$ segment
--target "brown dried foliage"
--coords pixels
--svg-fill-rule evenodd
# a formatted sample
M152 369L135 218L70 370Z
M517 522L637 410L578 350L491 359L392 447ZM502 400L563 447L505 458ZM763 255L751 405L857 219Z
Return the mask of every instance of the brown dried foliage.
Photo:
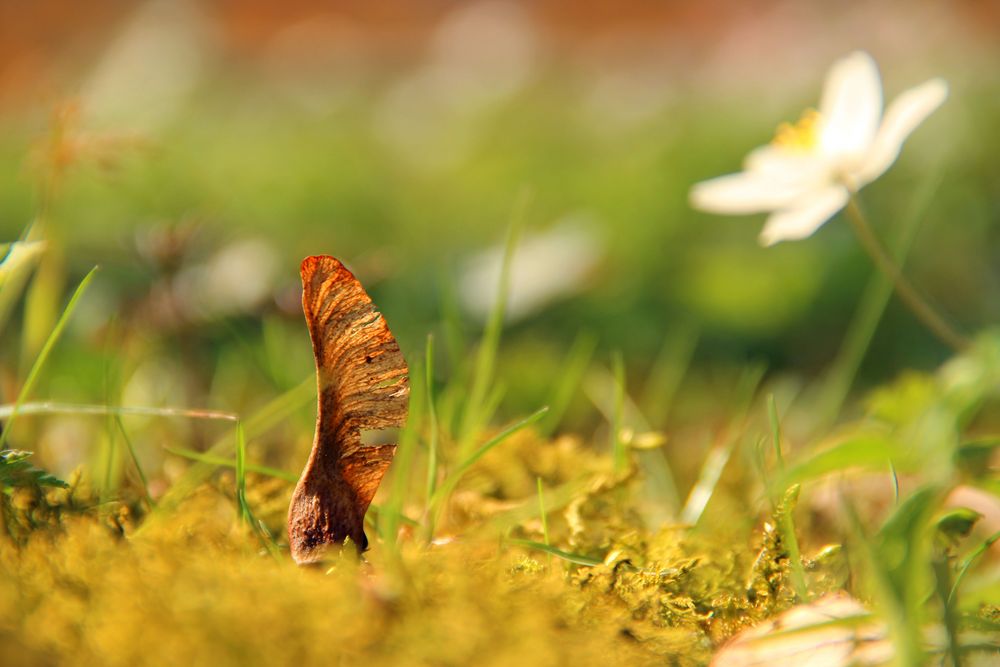
M310 457L293 494L288 517L288 530L292 556L300 565L320 561L328 545L339 544L350 538L361 551L368 546L363 527L364 515L396 451L395 444L363 445L360 431L402 427L407 417L409 389L406 363L386 323L357 279L337 259L327 256L306 257L301 266L304 314L310 331L317 368L318 412L315 438Z

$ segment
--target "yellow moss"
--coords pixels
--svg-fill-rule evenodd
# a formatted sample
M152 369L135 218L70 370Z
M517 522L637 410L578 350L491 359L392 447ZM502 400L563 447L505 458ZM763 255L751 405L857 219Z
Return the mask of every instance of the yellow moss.
M180 505L146 515L143 503L96 503L83 477L76 476L68 492L24 493L6 505L7 524L16 524L15 538L0 541L0 665L69 662L81 665L196 664L405 665L702 665L720 642L789 601L785 555L774 534L765 532L756 544L734 549L733 543L672 525L651 534L630 502L629 487L639 481L634 471L615 477L607 460L568 438L549 443L525 432L507 449L499 446L475 466L448 506L456 539L435 546L404 538L397 552L378 542L361 562L349 547L324 568L298 569L285 555L273 559L236 516L231 474L200 488ZM491 522L506 515L514 535L540 540L536 477L552 490L573 488L548 515L552 545L602 562L595 567L580 567L539 551L504 546ZM281 536L291 483L251 475L247 495L254 512ZM830 553L807 563L811 578L831 577Z
M304 569L260 555L254 539L234 524L232 506L224 495L206 486L175 511L136 535L124 536L96 515L66 517L58 529L35 530L20 549L4 547L0 559L0 636L18 637L20 654L36 658L55 657L83 665L188 664L238 665L252 663L329 664L335 655L340 664L550 664L568 660L575 664L652 663L653 656L603 618L588 623L566 612L564 578L545 567L528 567L520 554L498 551L496 543L456 543L443 547L406 546L395 564L378 551L367 564L344 556L329 571Z

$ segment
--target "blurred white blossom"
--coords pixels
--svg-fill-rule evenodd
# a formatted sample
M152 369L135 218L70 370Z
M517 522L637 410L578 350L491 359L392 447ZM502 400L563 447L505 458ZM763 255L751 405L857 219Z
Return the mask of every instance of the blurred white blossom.
M174 282L173 289L176 302L182 305L189 316L209 319L248 311L258 306L269 297L277 273L278 261L274 249L267 242L257 239L247 239L235 242L223 248L204 263L188 267L182 270Z
M539 310L553 301L578 291L602 255L601 243L589 225L577 218L570 218L548 231L528 237L516 248L512 259L506 312L507 320L519 320ZM484 322L494 307L501 277L504 253L504 246L496 246L471 259L467 264L461 278L461 300L466 310Z
M819 110L807 110L796 124L782 124L770 144L755 149L746 158L742 172L712 179L695 185L690 194L691 205L704 211L725 214L771 213L760 236L763 245L808 237L846 205L851 194L882 175L895 161L905 140L924 119L941 105L947 96L947 85L941 78L932 79L899 95L883 113L882 89L877 66L868 53L856 52L835 63L827 75Z

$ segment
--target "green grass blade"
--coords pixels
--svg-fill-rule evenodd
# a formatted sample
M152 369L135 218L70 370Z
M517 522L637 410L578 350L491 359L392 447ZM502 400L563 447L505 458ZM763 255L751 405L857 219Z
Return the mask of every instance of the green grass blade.
M740 404L725 431L716 445L712 447L703 465L696 483L690 492L680 513L680 518L683 523L694 525L698 523L713 494L724 469L744 432L746 420L756 392L764 375L765 369L764 365L753 365L744 370L737 393Z
M787 553L789 564L789 571L794 590L800 601L808 602L812 599L808 589L806 576L796 532L793 513L798 500L800 485L794 485L785 492L776 513L776 523L781 536L782 542Z
M515 527L537 517L539 511L535 499L527 498L524 501L498 513L478 528L471 530L470 534L494 535L501 534L507 534ZM550 516L560 510L564 509L577 498L586 493L588 487L593 481L592 476L585 474L551 488L547 489L543 499L545 513Z
M960 563L955 579L947 598L947 604L954 604L957 592L963 580L975 561L988 551L997 541L1000 541L1000 531L992 534L985 540Z
M572 563L590 567L601 565L602 561L585 556L561 550L552 546L534 541L519 539L506 539L505 543L537 550L555 556Z
M609 431L615 430L613 424L618 423L618 434L626 453L632 451L643 474L644 483L640 489L648 519L655 523L674 520L681 504L673 471L663 449L630 448L629 437L634 438L636 432L645 433L650 431L649 423L637 405L625 390L624 376L616 380L614 368L595 367L588 375L584 388L591 400L607 421ZM614 452L614 441L609 437L609 449Z
M422 417L424 413L423 401L426 399L419 382L411 384L409 412L407 423L400 433L399 442L392 466L392 476L388 496L378 517L378 528L383 541L393 549L396 545L400 523L411 477L410 473L418 445ZM412 376L420 377L422 369L418 366L413 369Z
M120 415L114 415L113 418L117 426L117 428L125 443L133 464L142 484L144 495L150 507L156 506L150 493L147 477L140 463L132 442L124 426L122 419Z
M773 393L768 395L768 414L771 431L772 441L772 445L775 457L775 461L779 471L783 471L784 467L784 459L782 454L780 421L778 416L775 398Z
M934 573L935 591L942 605L942 610L941 614L946 636L946 649L952 667L960 667L964 664L959 636L959 620L950 593L954 589L951 580L951 564L948 557L943 553L939 553L932 559L932 568Z
M116 443L116 430L109 429L100 451L103 456L104 462L104 471L103 482L99 492L101 503L107 502L110 498L112 491L112 481L116 476L115 472L121 472L118 468L119 458Z
M472 379L459 432L459 455L465 457L474 445L475 439L480 429L489 419L484 415L486 402L490 394L509 293L510 274L515 252L523 225L530 197L526 191L520 194L514 204L508 229L496 299L486 324L476 357Z
M433 534L442 505L464 475L480 458L515 433L539 421L548 411L548 407L544 407L527 417L512 424L490 439L465 459L452 471L448 474L431 499L428 508L429 522L427 527L429 536Z
M439 500L450 492L465 473L480 459L488 452L515 433L539 421L548 411L548 406L541 408L527 417L512 424L490 439L464 460L448 475L435 496L435 500Z
M539 512L545 545L550 545L550 540L548 528L547 515L544 499L542 482L541 477L536 477L538 501L539 503Z
M252 438L258 437L280 423L286 420L293 414L316 400L316 381L313 375L298 385L271 401L249 419L241 420L247 437ZM186 470L161 499L157 506L157 514L174 507L209 477L214 472L216 464L200 462ZM214 443L205 453L211 456L219 456L231 450L236 435L235 430L229 432ZM152 522L148 518L139 531Z
M888 464L890 474L892 482L893 494L893 504L898 506L900 499L900 490L898 473L895 466L891 460L890 460Z
M0 435L0 450L4 449L17 416L19 407L30 395L33 390L39 375L56 343L61 336L79 301L94 278L99 267L95 266L78 285L40 351L33 364L13 406L4 429Z
M247 470L246 459L246 437L242 422L238 421L236 425L236 448L235 475L237 510L237 518L250 528L273 558L280 561L280 552L273 536L264 523L256 518L250 506L246 496L246 474Z
M794 510L797 504L801 487L796 483L786 489L774 509L775 521L789 560L789 570L794 590L800 601L807 602L811 601L794 521ZM781 473L784 469L784 460L782 452L782 444L781 427L774 394L770 393L767 401L768 417L776 466Z
M628 466L628 455L626 446L622 439L622 430L624 426L625 386L625 374L623 357L620 351L616 351L612 359L612 363L614 382L614 388L612 418L609 424L610 431L609 435L613 461L613 469L616 477L623 475Z
M879 615L887 624L899 665L923 665L925 657L920 634L919 625L913 625L908 618L906 603L901 598L882 556L873 540L867 535L855 508L846 498L842 497L846 517L857 547L851 551L858 556L861 562L860 572L865 573Z
M245 522L250 523L252 519L250 510L246 500L246 441L245 434L242 422L237 422L236 427L236 464L235 468L236 486L236 493L238 504L238 514Z
M908 470L917 468L921 462L919 455L887 434L861 431L855 434L849 434L845 437L828 445L821 443L815 447L815 451L793 465L789 466L773 483L778 493L794 483L807 481L821 477L830 473L852 468L859 468L883 472L888 462L892 462L894 472L898 466Z
M444 358L448 367L454 369L462 369L467 359L468 337L463 320L462 310L456 282L442 270L439 275L440 312L442 335L441 347L443 348Z
M234 460L182 448L164 447L164 451L180 457L218 467L224 467L233 469L237 468L237 462ZM245 471L280 479L293 483L298 481L299 475L295 473L267 466L250 463L245 463Z
M429 423L428 446L428 458L426 488L426 500L428 504L436 491L438 476L439 448L439 434L433 386L434 370L434 340L433 335L429 334L426 342L425 365L425 390Z
M560 425L574 396L579 390L591 361L597 345L597 338L591 333L581 333L576 336L561 366L562 372L559 376L551 393L549 404L551 408L550 412L539 426L540 434L546 437L550 437Z
M690 323L676 327L666 339L646 379L641 396L642 409L652 427L661 428L665 425L676 394L690 367L700 335L699 328Z

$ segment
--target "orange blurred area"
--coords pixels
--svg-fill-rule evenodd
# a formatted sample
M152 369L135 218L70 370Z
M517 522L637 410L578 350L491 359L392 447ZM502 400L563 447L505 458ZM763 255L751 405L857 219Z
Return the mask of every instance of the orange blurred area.
M827 35L847 36L870 49L873 42L889 52L900 43L921 43L927 52L943 44L990 44L1000 33L1000 3L982 0L941 3L930 2L848 3L712 0L696 3L631 0L505 2L501 0L473 3L439 0L339 1L297 0L220 0L136 3L126 0L105 0L84 3L71 0L8 0L0 4L0 106L10 109L52 100L69 93L135 13L155 7L172 14L181 13L207 35L218 62L251 67L280 57L308 69L336 59L347 60L347 67L401 67L418 57L443 23L479 7L481 23L490 24L490 15L513 12L531 28L546 54L559 61L582 51L683 65L723 55L726 59L756 58L774 47L777 40L822 47Z

